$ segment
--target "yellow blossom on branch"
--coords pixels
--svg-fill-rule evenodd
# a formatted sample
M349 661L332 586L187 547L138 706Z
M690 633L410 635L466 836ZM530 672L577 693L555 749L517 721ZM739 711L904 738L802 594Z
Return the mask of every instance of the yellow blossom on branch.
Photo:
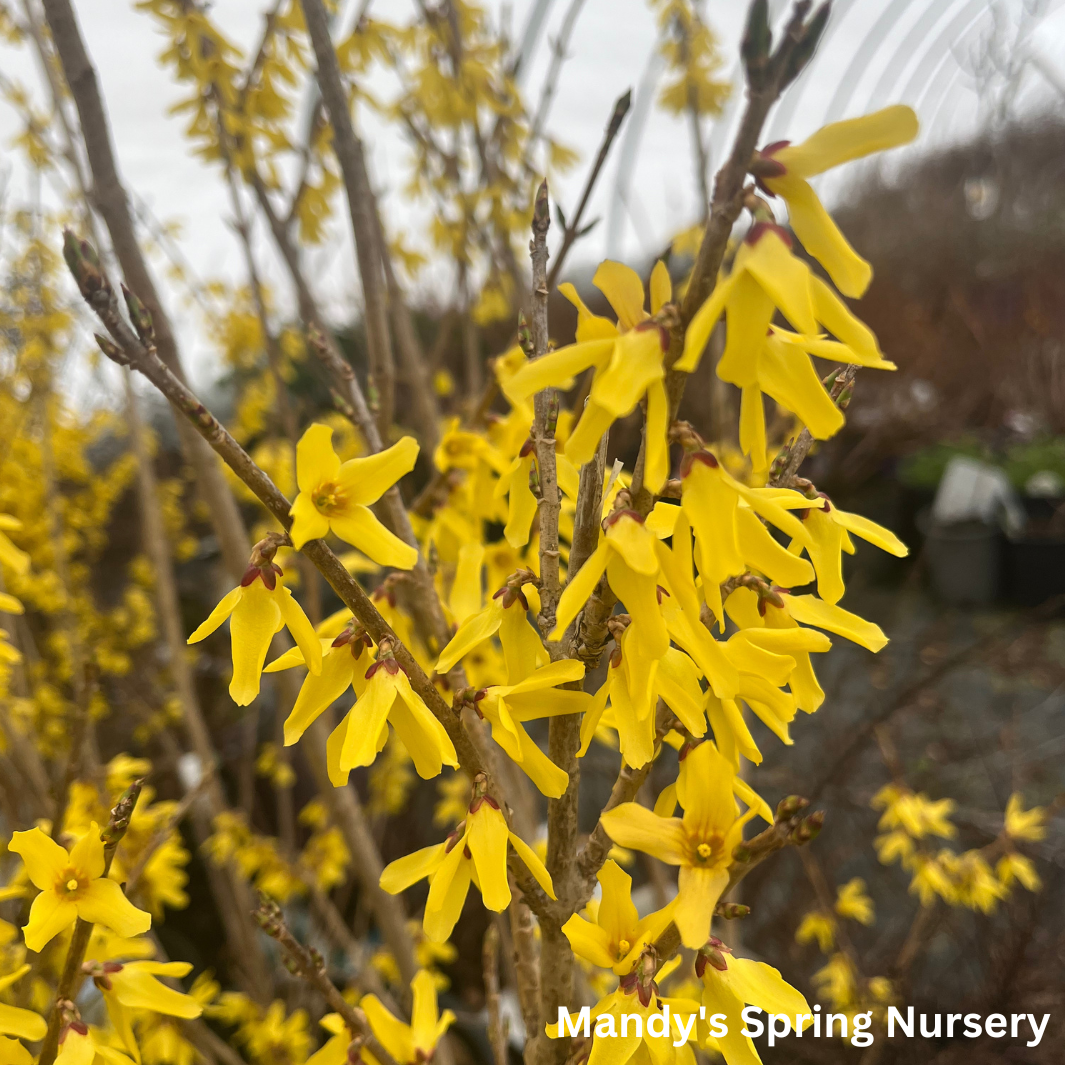
M29 949L39 952L58 934L72 925L78 918L94 924L101 924L126 937L144 934L152 924L150 914L138 909L127 899L118 883L104 876L104 845L98 825L93 821L88 831L69 852L37 828L14 833L8 848L22 857L29 880L41 890L31 905L29 920L22 933Z
M309 540L323 537L330 531L380 564L410 570L417 562L417 550L382 525L368 508L413 467L419 448L413 437L404 437L390 448L375 454L342 462L332 447L332 428L316 423L305 431L297 447L297 479L299 491L291 510L293 524L290 533L294 545L298 550Z

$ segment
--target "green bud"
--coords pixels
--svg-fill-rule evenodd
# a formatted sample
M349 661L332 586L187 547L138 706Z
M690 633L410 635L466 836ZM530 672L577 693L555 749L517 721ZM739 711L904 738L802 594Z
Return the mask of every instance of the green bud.
M809 800L797 795L790 795L781 800L776 811L775 819L778 823L789 820L809 805Z
M751 910L749 906L731 902L718 905L716 914L726 920L741 919L749 916Z
M831 0L827 0L814 14L804 27L799 41L788 57L781 82L781 90L796 79L810 61L824 33L831 11Z
M141 341L147 345L152 345L154 341L154 328L151 314L139 298L122 283L122 291L131 323Z
M752 0L741 45L741 53L747 72L748 79L753 87L760 88L764 80L772 44L772 35L769 23L768 0Z

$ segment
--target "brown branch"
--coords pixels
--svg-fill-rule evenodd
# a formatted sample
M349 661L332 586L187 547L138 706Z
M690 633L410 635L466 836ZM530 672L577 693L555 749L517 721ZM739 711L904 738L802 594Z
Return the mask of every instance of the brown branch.
M554 389L544 389L534 396L534 416L532 431L539 481L539 541L541 610L538 620L541 631L545 637L554 627L556 610L560 595L558 523L560 512L555 433L559 400ZM550 208L546 178L541 184L536 195L532 226L533 237L530 246L532 268L532 309L530 326L532 357L538 359L547 353L549 341L547 269L547 235L550 224Z
M94 925L79 917L75 925L49 1017L47 1029L38 1058L38 1065L53 1065L58 1049L59 1037L68 1011L77 994L82 972L81 968ZM106 877L111 867L116 850L127 830L144 781L136 779L122 795L111 812L108 823L99 836L104 843L104 867L101 876Z
M798 437L783 449L774 461L768 484L774 487L793 487L800 467L808 455L814 443L814 439L808 428L804 426ZM845 410L849 404L858 367L851 365L838 367L831 376L830 397L840 410Z
M327 15L322 0L300 0L317 64L317 80L334 132L333 144L344 182L365 302L365 325L370 362L379 398L378 424L382 436L386 436L391 426L394 406L394 368L392 346L388 326L387 301L381 270L381 252L378 246L374 205L362 142L354 132L337 56L332 43Z
M546 287L549 292L554 288L562 267L569 252L575 242L587 229L582 231L580 225L586 208L611 148L631 104L631 88L617 99L607 126L594 163L585 183L577 208L568 220L564 230L562 244L558 251L547 281Z
M187 790L164 825L159 828L147 842L129 873L124 886L126 896L132 898L135 894L150 859L178 828L194 804L209 788L214 783L213 767L208 766L198 782Z
M535 1039L540 1030L540 974L538 940L532 914L519 889L508 909L514 953L513 957L519 1003L525 1028L527 1042ZM512 891L516 885L512 882Z
M482 960L488 1021L487 1029L495 1065L508 1065L507 1026L500 1013L499 952L499 932L495 923L490 923L485 933L482 948Z
M280 906L261 895L259 906L254 915L261 928L278 942L292 971L320 993L330 1008L340 1015L352 1036L353 1042L367 1049L381 1065L396 1065L395 1060L375 1038L364 1013L347 1001L326 974L324 963L320 955L299 943L285 924Z

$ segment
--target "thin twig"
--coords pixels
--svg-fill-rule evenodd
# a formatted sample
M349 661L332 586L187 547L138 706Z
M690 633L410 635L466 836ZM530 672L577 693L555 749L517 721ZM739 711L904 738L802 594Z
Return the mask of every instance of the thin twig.
M138 857L137 861L127 876L124 888L127 897L133 897L148 864L154 854L178 828L193 805L208 789L213 782L213 766L208 766L198 782L185 793L164 825L159 828L148 841Z
M356 249L365 306L364 315L370 363L379 398L377 423L382 436L386 436L391 426L394 406L394 369L392 345L388 327L387 300L381 269L381 253L376 229L375 209L362 142L354 132L337 56L331 38L327 13L321 0L300 0L317 64L317 80L334 132L334 149L343 177Z
M365 1047L381 1065L397 1065L392 1056L375 1038L364 1013L347 1001L326 974L324 963L320 955L299 943L285 924L281 910L273 901L261 895L259 906L254 915L261 928L278 942L292 971L320 993L332 1010L340 1015L352 1036L353 1042Z
M581 230L581 221L604 164L625 117L631 105L631 88L620 97L616 101L593 166L587 177L578 205L572 216L568 219L564 230L563 241L547 279L546 287L549 292L553 289L566 258L575 241L588 230Z
M799 469L813 446L814 439L809 429L805 425L798 437L789 445L784 448L774 461L769 480L769 484L774 487L793 487ZM834 372L830 392L831 399L841 410L845 410L850 401L857 369L854 365L840 367Z

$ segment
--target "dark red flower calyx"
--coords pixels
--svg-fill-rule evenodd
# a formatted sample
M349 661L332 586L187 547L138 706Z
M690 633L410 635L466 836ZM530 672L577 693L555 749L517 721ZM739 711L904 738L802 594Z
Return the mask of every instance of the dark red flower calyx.
M634 331L641 332L656 329L658 332L660 345L663 352L668 352L670 345L670 335L669 330L665 324L655 318L650 318L641 322L636 325Z
M645 517L637 511L628 507L618 507L609 514L602 522L602 527L605 531L614 525L623 517L628 517L642 525L645 524Z
M764 181L783 176L787 173L786 167L774 157L777 152L790 145L791 141L785 140L772 142L761 150L756 151L748 168L748 172L755 178L758 188L767 195L772 197L777 195L766 186Z
M448 834L445 841L445 853L449 853L463 836L465 834L466 822L464 819L453 831Z
M258 577L269 591L275 590L277 585L277 576L283 575L283 570L273 562L267 562L261 565L249 564L240 582L241 587L248 588Z
M352 656L356 661L361 657L363 650L371 648L373 644L372 640L359 623L353 617L348 622L343 630L334 639L331 644L331 648L349 647Z
M678 756L678 761L683 761L688 755L692 751L703 743L707 741L705 737L692 737L690 735L680 749Z
M720 468L720 460L710 451L704 449L686 452L681 461L680 472L682 481L689 475L696 462L702 463L712 469Z
M394 655L393 642L390 637L382 637L378 649L378 658L369 668L365 675L367 680L371 679L380 668L384 668L389 675L395 676L401 668Z
M793 239L786 229L774 222L759 220L752 224L744 238L744 243L753 246L769 232L775 233L785 244L790 249L793 245Z

